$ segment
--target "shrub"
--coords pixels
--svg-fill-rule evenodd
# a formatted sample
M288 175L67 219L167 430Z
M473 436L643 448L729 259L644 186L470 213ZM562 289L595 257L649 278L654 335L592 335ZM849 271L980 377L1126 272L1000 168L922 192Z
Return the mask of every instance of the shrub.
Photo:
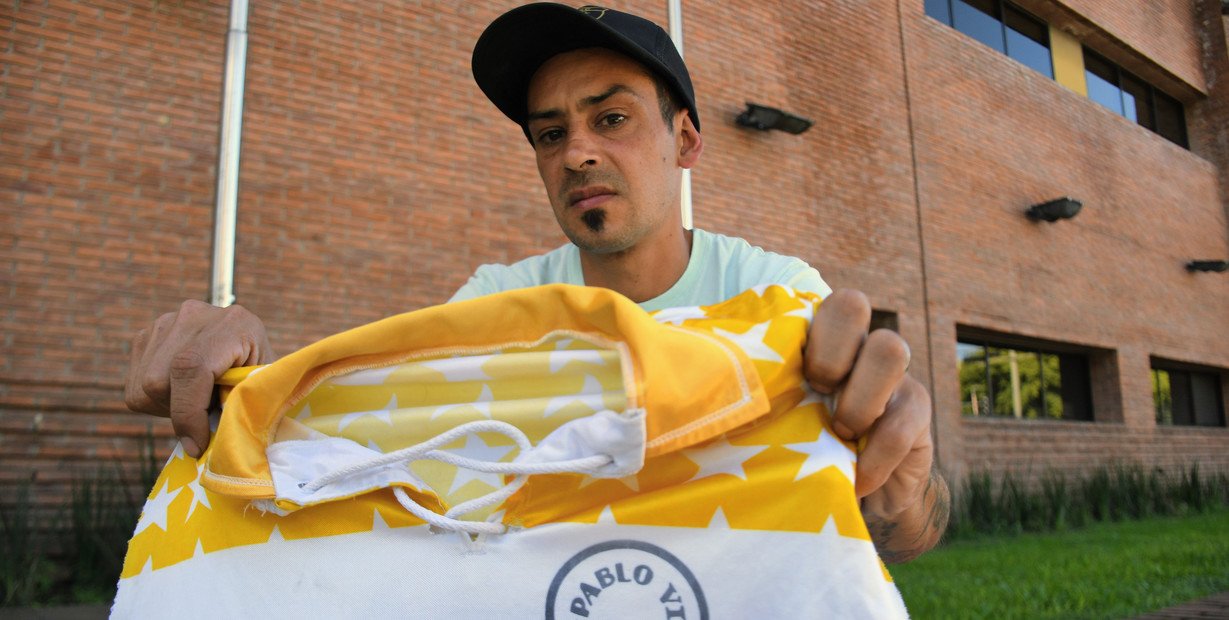
M1028 485L1019 475L1009 471L1000 475L997 486L990 472L974 471L965 478L955 499L946 540L987 534L1051 531L1083 526L1094 521L1113 521L1206 511L1214 507L1229 505L1229 473L1219 472L1211 476L1202 474L1197 462L1179 470L1176 476L1168 476L1159 466L1147 471L1138 463L1114 462L1097 467L1081 478L1070 479L1064 472L1049 470L1040 475L1036 485Z
M22 606L46 598L52 586L52 567L45 557L39 538L35 533L31 517L29 492L31 481L26 481L19 486L14 504L8 506L0 505L0 603L4 606Z
M119 461L74 478L69 502L61 508L60 516L47 526L38 527L31 515L30 488L34 475L18 489L15 504L0 507L0 593L4 606L73 602L106 602L113 598L129 539L144 504L145 494L155 482L162 466L155 454L152 430L147 430L141 446L141 458L134 482ZM60 541L58 553L49 548L49 541Z

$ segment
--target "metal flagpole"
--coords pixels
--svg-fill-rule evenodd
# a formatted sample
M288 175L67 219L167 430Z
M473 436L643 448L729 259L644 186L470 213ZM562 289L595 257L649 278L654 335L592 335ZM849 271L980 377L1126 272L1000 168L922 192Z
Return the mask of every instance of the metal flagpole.
M232 0L230 9L221 124L215 213L211 286L211 304L225 308L234 302L234 270L238 183L247 43L247 30L248 0Z

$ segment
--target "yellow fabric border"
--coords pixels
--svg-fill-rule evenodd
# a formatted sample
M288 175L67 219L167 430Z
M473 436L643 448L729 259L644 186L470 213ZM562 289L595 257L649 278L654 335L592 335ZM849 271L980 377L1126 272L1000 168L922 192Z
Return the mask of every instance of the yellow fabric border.
M512 291L398 315L323 339L257 371L240 368L224 376L220 383L236 383L226 401L224 415L207 454L202 484L212 491L250 499L268 499L274 496L271 474L265 454L285 413L323 380L340 374L413 360L480 354L530 345L553 335L567 334L620 351L628 408L647 409L648 458L691 447L749 422L770 411L770 403L753 364L746 355L712 335L660 324L632 301L610 290L568 285L550 285Z

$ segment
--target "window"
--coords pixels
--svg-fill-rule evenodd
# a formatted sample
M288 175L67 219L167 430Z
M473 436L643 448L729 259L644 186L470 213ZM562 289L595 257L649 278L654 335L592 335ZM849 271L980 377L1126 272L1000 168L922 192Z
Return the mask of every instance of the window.
M1188 148L1183 107L1181 103L1090 50L1084 49L1084 62L1089 98L1111 110L1183 147Z
M900 333L897 314L894 312L886 310L874 310L873 308L869 327L869 331L873 331L877 329L886 329Z
M1048 25L1006 0L924 0L925 14L1028 66L1051 79L1055 78ZM1189 148L1183 104L1085 47L1083 51L1087 96L1095 102L1185 148Z
M960 339L957 350L963 414L971 416L988 416L1040 419L1092 420L1091 394L1088 357L1084 355L1009 345L977 338Z
M1158 425L1205 426L1226 426L1218 373L1190 369L1181 365L1154 359L1152 365L1152 390Z
M925 12L930 16L1053 79L1053 70L1048 25L1003 0L925 0Z

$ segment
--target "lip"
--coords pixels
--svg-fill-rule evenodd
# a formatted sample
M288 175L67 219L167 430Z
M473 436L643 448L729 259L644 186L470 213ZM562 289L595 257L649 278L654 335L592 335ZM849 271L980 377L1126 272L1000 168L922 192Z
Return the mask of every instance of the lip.
M616 193L613 189L603 186L592 186L579 189L569 193L567 197L570 208L574 208L584 211L599 206L614 197Z

